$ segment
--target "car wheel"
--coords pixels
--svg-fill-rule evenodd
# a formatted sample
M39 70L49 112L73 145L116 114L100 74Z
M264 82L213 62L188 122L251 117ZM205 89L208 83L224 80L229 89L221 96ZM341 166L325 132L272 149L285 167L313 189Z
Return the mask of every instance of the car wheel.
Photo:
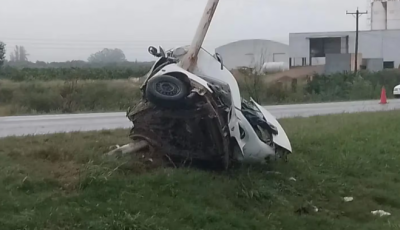
M147 83L146 90L146 96L149 101L154 104L159 106L168 107L179 105L185 98L188 94L188 88L184 82L177 78L172 76L166 75L159 76L151 77Z
M400 99L400 95L394 95L394 97L398 99L399 97Z

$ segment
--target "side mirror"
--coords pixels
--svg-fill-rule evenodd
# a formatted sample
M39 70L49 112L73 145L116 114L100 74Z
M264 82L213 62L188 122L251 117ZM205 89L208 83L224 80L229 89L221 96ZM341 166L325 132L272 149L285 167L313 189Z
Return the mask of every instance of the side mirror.
M158 57L158 53L156 48L152 46L151 46L148 48L148 52L152 55Z
M221 69L222 71L224 66L223 65L223 60L221 55L217 53L215 53L215 56L217 60L221 63Z

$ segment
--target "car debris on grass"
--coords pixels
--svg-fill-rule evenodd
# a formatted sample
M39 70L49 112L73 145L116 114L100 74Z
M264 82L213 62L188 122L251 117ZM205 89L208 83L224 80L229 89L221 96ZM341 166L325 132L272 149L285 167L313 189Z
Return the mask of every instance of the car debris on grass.
M148 52L158 59L149 71L141 88L142 98L138 104L127 112L127 116L133 124L130 134L133 143L114 150L114 154L120 150L126 153L138 152L142 150L156 152L162 157L167 156L170 161L181 164L199 160L208 162L216 166L227 169L232 161L248 163L267 163L276 157L287 159L287 154L292 152L291 144L284 130L275 117L253 99L247 100L241 97L239 87L234 76L223 64L223 57L217 53L213 55L201 47L214 13L218 4L218 0L209 0L195 36L190 46L183 46L166 51L162 48L149 47ZM147 142L147 147L142 143ZM140 141L140 145L135 143Z
M354 200L354 198L352 197L345 197L342 199L346 202L350 202Z
M375 215L382 217L385 216L389 216L392 214L383 210L374 210L376 211L371 211L372 214Z

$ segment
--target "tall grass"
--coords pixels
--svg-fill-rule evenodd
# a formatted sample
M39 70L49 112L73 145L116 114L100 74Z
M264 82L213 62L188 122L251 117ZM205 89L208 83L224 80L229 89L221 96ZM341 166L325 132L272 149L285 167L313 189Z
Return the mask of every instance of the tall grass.
M86 112L117 111L125 110L140 97L140 92L138 89L138 85L128 80L116 80L112 81L108 80L87 81L83 80L69 80L65 81L39 82L38 81L17 83L8 81L0 81L0 115L40 114L49 113L67 113Z
M296 80L263 84L259 83L253 84L255 80L257 82L261 80L248 78L268 78L268 76L248 75L245 78L238 81L243 95L257 98L264 103L270 104L293 103L322 102L358 100L379 99L382 87L386 88L388 98L393 97L392 90L396 85L400 84L400 72L396 70L389 70L375 73L367 72L361 72L356 75L352 73L340 73L332 75L314 75L312 80Z
M79 79L87 79L80 74L66 80L41 81L33 80L19 82L8 80L0 80L0 115L56 113L95 112L104 111L124 111L140 97L139 85L135 82L128 80L75 80ZM400 83L400 71L383 71L376 73L362 72L358 75L350 74L320 75L315 75L312 81L302 80L290 82L291 81L267 83L260 78L268 78L268 76L256 76L250 75L238 80L241 90L242 96L246 98L251 97L264 104L279 104L357 100L378 99L383 85L387 89L388 97L392 97L392 90L394 86ZM259 77L255 83L253 77ZM62 79L60 76L55 79Z

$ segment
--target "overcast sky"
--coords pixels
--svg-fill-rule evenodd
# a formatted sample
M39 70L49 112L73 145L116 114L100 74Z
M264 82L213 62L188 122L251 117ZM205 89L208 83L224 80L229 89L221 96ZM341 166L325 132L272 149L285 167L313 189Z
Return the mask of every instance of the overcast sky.
M16 45L21 45L25 47L30 55L29 60L34 61L38 60L49 61L86 60L89 55L104 48L121 48L125 53L128 60L150 60L154 59L147 52L147 46L152 45L156 46L161 45L165 48L189 44L194 33L207 0L1 0L0 13L0 40L6 43L9 51ZM269 39L288 43L289 32L339 31L355 29L355 17L346 14L346 10L355 11L358 6L360 10L368 10L367 0L220 0L219 4L204 45L206 49L212 50L221 45L241 39ZM363 15L360 19L360 29L367 29L367 16Z

